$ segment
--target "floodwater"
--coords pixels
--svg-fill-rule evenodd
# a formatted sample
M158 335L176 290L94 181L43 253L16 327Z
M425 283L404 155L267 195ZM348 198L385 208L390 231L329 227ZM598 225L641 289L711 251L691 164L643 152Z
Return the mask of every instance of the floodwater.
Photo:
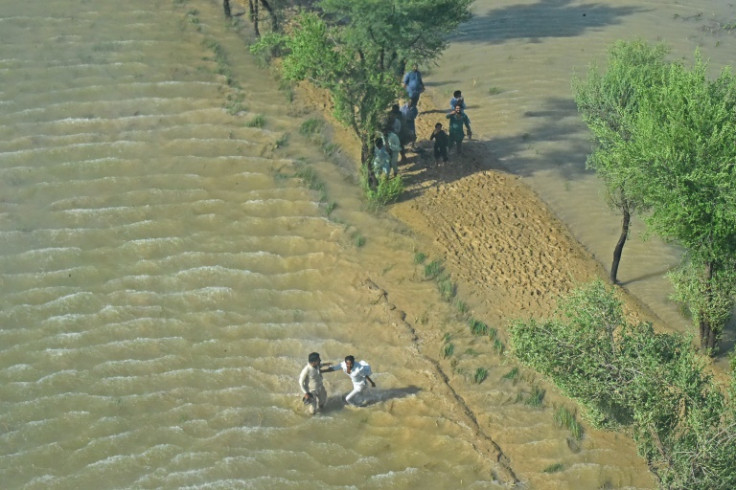
M8 489L151 488L503 488L513 483L509 470L528 488L653 488L653 480L626 437L589 431L581 443L571 445L566 432L553 426L551 404L538 408L520 402L532 381L502 381L506 361L496 355L493 382L448 385L437 362L442 331L464 329L412 261L421 246L402 225L365 211L349 171L323 152L319 141L300 135L301 124L315 117L290 100L245 51L242 38L223 21L220 2L127 0L20 2L0 1L0 484ZM604 53L606 40L630 31L632 23L647 29L662 6L607 7L616 13L590 27L566 31L540 9L536 26L515 24L533 5L476 2L480 36L469 23L452 46L489 64L494 73L466 88L477 136L489 139L498 158L535 182L547 174L572 172L569 195L586 205L590 195L572 191L591 178L580 170L586 139L567 97L553 96L564 91L566 69ZM377 385L364 409L344 409L339 396L351 388L342 372L325 375L330 398L324 413L309 418L300 405L296 378L311 350L334 362L349 353L372 364ZM460 70L445 59L431 79L449 86L472 83L467 75L440 76ZM469 416L461 394L468 389L487 393L483 416ZM504 72L501 61L536 51L536 66ZM306 168L313 169L328 198L309 188ZM488 28L506 24L515 35L488 36ZM495 462L494 442L509 460L508 466ZM391 306L409 304L405 322ZM634 280L638 273L622 267L622 280ZM559 166L534 168L546 156ZM670 26L696 27L668 16ZM576 62L560 46L576 46ZM487 83L508 90L491 96ZM543 54L545 43L557 43L552 54ZM544 472L557 463L564 471Z

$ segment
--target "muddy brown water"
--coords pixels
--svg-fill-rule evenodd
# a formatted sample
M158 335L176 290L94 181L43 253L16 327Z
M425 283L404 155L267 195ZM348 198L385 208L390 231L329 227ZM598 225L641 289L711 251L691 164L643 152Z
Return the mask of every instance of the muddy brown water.
M244 50L242 39L224 24L218 2L87 1L62 0L39 3L0 2L0 270L0 480L3 488L350 488L504 488L516 482L527 488L653 488L654 481L626 436L589 430L579 444L552 423L554 395L540 409L524 402L535 379L502 380L513 364L484 345L472 346L495 381L478 384L447 377L437 361L443 333L465 328L413 261L421 245L401 223L366 212L348 170L323 154L319 144L300 135L301 123L316 116L292 103ZM603 233L583 226L612 218L599 201L593 178L581 169L588 140L569 100L569 71L603 54L608 41L638 32L649 37L675 36L684 55L697 43L724 57L731 33L705 28L730 13L726 4L703 2L703 7L639 2L624 6L605 4L476 2L474 20L462 28L438 67L428 77L438 94L461 85L469 98L476 135L490 143L495 158L527 179L585 242ZM350 388L342 372L326 375L330 399L324 414L308 418L299 403L296 376L313 349L334 362L350 352L372 364L377 385L364 409L344 409L339 397ZM663 250L622 265L623 281L650 284L673 255ZM329 218L320 196L293 177L304 161L314 168L338 207ZM212 40L226 52L234 83L219 75ZM393 303L412 303L407 316ZM242 99L237 115L226 108Z

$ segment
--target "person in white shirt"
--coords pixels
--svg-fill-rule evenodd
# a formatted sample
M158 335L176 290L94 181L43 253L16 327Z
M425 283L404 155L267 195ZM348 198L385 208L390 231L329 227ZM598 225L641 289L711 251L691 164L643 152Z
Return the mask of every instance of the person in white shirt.
M367 380L375 388L375 382L369 377L372 372L369 364L364 361L356 363L354 356L348 354L343 362L338 365L331 366L330 370L335 370L342 369L350 377L353 384L353 389L345 398L346 404L356 406L358 405L353 401L357 395L364 391L367 386Z
M327 393L323 383L322 373L335 370L331 363L321 363L321 361L319 353L313 352L308 355L308 363L301 372L299 378L299 383L303 396L303 402L308 405L310 413L314 414L323 409L327 400Z

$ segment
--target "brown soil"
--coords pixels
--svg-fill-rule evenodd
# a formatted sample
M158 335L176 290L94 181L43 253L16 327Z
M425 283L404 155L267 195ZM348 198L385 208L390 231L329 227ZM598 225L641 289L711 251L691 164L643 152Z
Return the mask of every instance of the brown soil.
M556 218L538 196L515 176L501 168L489 145L481 141L465 140L462 155L450 153L450 162L435 166L430 141L421 135L430 135L435 123L444 120L444 112L432 110L420 114L417 120L418 145L417 152L408 154L407 162L400 169L406 185L406 198L391 207L390 212L433 244L435 254L444 258L446 266L459 286L460 296L474 302L474 308L483 310L499 319L545 317L552 313L557 299L575 287L598 278L605 280L607 272L574 238L563 223ZM625 298L634 316L653 319L653 315L633 298Z

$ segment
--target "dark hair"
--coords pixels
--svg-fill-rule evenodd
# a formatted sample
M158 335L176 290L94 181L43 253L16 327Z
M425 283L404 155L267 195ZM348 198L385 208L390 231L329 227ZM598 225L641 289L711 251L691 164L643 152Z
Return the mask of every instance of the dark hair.
M345 360L346 362L349 361L354 364L355 363L355 359L353 355L349 355L345 357Z
M442 123L438 122L435 124L435 128L440 128L442 127Z
M455 106L455 108L460 108L462 111L462 104L460 103L456 103Z
M454 97L457 98L461 97L462 94L460 90L456 90L453 94Z
M320 357L319 353L315 352L311 352L308 357L308 361L311 363L314 362L318 362L320 361Z
M375 146L380 149L381 148L383 147L383 140L380 138L376 138L375 141Z
M391 112L394 113L400 113L400 108L398 104L394 104L392 107Z

